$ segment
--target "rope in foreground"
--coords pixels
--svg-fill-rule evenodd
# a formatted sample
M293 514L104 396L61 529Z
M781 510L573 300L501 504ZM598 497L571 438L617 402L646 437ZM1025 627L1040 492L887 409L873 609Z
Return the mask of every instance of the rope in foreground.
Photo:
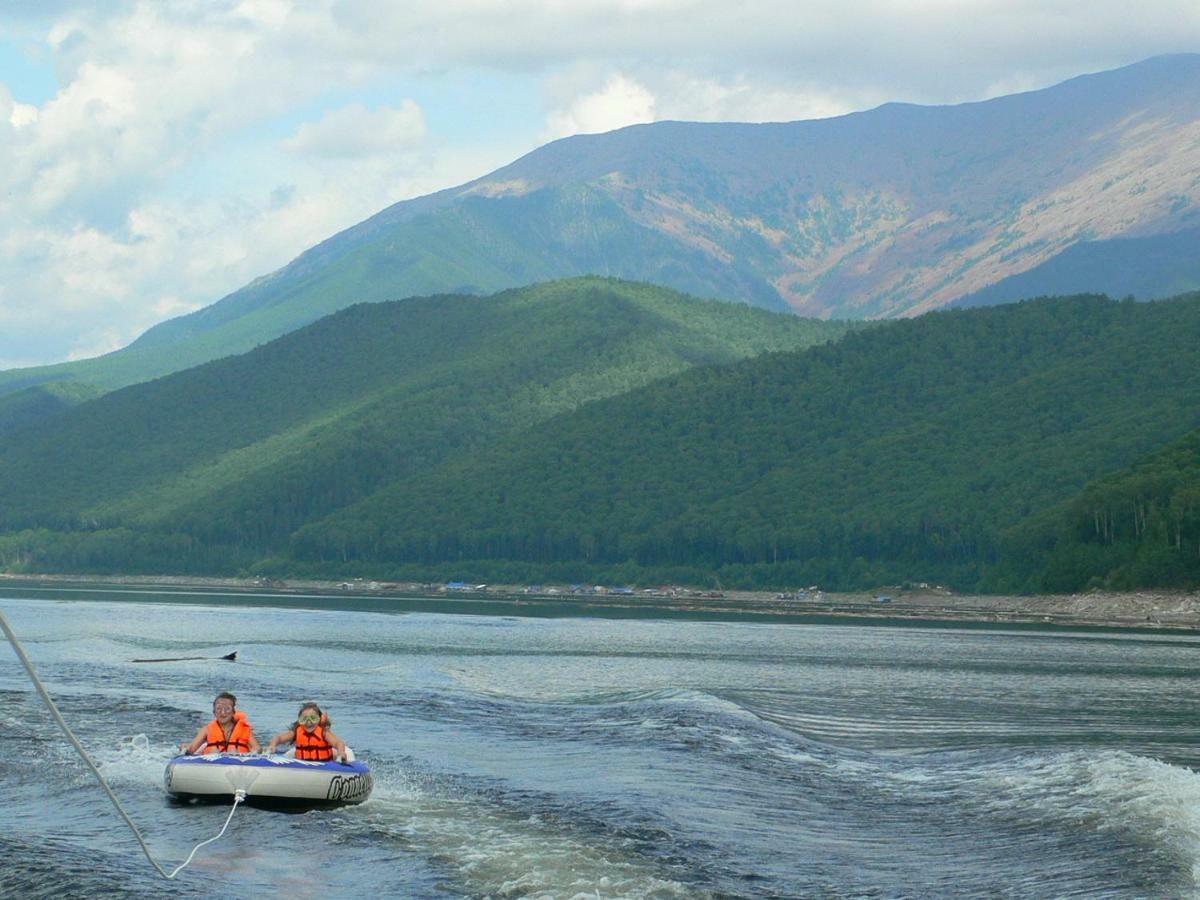
M234 803L226 820L218 834L196 845L183 863L168 874L153 857L149 848L139 829L127 813L99 770L66 722L38 676L33 665L2 612L0 610L0 626L30 678L35 688L54 719L97 780L121 817L131 830L149 862L164 879L171 880L190 863L198 849L219 839L225 832L238 806L246 797L245 791L240 789L235 792Z

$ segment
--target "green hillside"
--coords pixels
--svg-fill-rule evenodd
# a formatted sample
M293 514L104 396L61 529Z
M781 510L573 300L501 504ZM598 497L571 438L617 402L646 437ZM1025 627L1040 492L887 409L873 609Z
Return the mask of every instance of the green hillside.
M481 294L590 272L668 285L700 296L751 301L761 307L783 312L789 309L760 277L750 275L747 265L714 259L672 236L626 221L617 204L600 192L582 187L567 191L544 191L503 203L482 197L468 197L456 206L396 224L384 232L349 241L349 246L318 265L297 264L261 280L205 309L154 327L127 348L94 359L0 372L0 394L47 382L69 380L109 391L233 354L243 353L349 305L448 292Z
M1092 483L1069 500L1027 523L1022 523L1006 535L1002 564L991 578L1001 587L1016 584L1030 591L1071 592L1094 587L1125 589L1154 586L1179 588L1200 586L1200 430L1194 432L1137 462L1133 466Z
M952 306L959 308L1005 303L1041 296L1058 296L1095 292L1117 297L1132 296L1145 300L1169 297L1200 289L1200 228L1192 228L1173 233L1143 237L1079 242L1031 270L1007 278L958 300Z
M63 381L40 384L8 394L0 395L0 433L56 415L98 395L103 392L81 382Z
M355 559L372 572L407 562L481 578L503 573L586 570L636 580L672 577L701 581L717 571L724 585L793 585L813 582L847 588L912 579L975 587L1001 558L1001 532L1072 496L1090 481L1127 465L1200 424L1200 296L1147 304L1082 297L931 315L855 333L836 344L685 373L548 421L479 455L392 485L376 495L296 532L294 555L319 566Z
M62 414L0 433L0 566L66 570L234 571L286 546L295 529L363 498L397 479L416 477L449 460L469 458L509 433L524 429L598 398L619 394L689 367L722 363L769 351L791 349L839 337L850 327L689 297L669 290L599 278L581 278L481 297L447 295L352 307L251 352L108 394Z
M712 583L715 574L724 586L860 588L908 580L944 582L965 589L1076 589L1089 583L1196 585L1196 434L1200 424L1200 293L1151 304L1084 296L940 313L865 328L803 320L607 279L587 278L480 296L442 296L358 305L249 353L106 395L0 435L0 565L17 570L305 574L347 576Z

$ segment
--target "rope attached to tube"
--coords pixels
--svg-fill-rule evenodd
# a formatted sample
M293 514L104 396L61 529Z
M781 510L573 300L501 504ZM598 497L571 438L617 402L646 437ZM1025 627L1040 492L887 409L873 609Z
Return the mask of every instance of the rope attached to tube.
M154 859L146 842L137 826L129 816L97 767L65 721L37 674L30 660L2 612L0 610L0 626L30 678L35 688L54 719L97 780L137 840L149 862L164 879L173 880L178 873L191 862L193 856L199 848L220 838L224 833L238 806L245 798L245 790L236 791L233 806L227 819L217 835L196 845L184 863L169 874Z

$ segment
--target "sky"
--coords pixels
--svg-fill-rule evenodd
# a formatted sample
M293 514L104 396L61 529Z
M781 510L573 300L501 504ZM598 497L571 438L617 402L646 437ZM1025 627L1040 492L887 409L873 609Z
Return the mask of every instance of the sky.
M1191 0L881 0L443 0L439 4L377 0L0 0L0 370L89 357L120 348L159 321L200 308L286 263L308 247L392 204L479 177L556 138L660 120L788 121L841 115L895 100L927 104L961 103L1047 86L1084 73L1114 68L1160 54L1200 51L1200 3Z

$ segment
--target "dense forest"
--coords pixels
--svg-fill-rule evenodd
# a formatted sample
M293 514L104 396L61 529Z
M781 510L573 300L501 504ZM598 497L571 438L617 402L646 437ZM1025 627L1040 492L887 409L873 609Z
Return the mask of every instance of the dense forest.
M82 402L100 395L103 391L81 382L65 381L41 383L16 392L0 395L0 433L21 427L42 419L46 419L63 412Z
M369 495L398 478L420 476L446 460L471 456L502 437L601 397L616 395L678 371L835 339L857 325L809 320L610 279L580 278L480 297L449 295L355 306L250 352L113 392L0 435L0 565L40 570L230 572L246 568L267 554L285 552L293 530Z
M0 566L42 571L246 572L421 579L664 581L780 588L814 583L843 589L932 580L967 590L1073 590L1095 585L1198 584L1197 431L1200 421L1200 293L1148 304L1083 296L939 313L866 327L800 320L603 279L581 279L480 298L450 296L353 308L253 352L92 400L39 426L1 437Z
M686 373L543 424L472 459L393 486L352 508L299 530L292 545L296 557L326 564L339 561L444 563L503 560L549 565L579 561L632 576L655 573L695 579L715 570L723 583L757 586L809 583L853 587L907 580L938 580L966 589L999 582L1003 532L1200 424L1200 295L1151 305L1082 297L928 316L850 335L837 344ZM1039 588L1039 576L1016 565L1003 587ZM497 570L481 564L470 572L481 577Z
M1175 232L1144 237L1083 241L1031 269L1009 277L955 301L951 306L959 308L1006 303L1040 296L1069 295L1102 290L1112 296L1132 296L1144 300L1174 296L1200 288L1200 258L1195 249L1200 246L1200 228L1189 228Z
M1044 591L1072 591L1098 586L1127 589L1150 585L1179 588L1200 586L1200 432L1194 431L1125 469L1089 484L1075 496L1005 535L1004 565L992 576L997 583L1025 581L1025 589Z

